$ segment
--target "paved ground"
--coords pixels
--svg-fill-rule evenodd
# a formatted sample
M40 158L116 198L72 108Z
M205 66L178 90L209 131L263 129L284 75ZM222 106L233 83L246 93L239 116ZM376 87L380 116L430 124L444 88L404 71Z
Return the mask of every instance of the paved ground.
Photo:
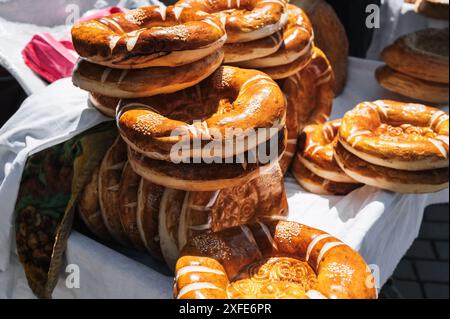
M449 266L448 262L449 252L449 204L429 206L426 210L419 237L414 243L400 263L391 279L383 288L379 297L386 298L412 298L416 299L425 298L449 298Z

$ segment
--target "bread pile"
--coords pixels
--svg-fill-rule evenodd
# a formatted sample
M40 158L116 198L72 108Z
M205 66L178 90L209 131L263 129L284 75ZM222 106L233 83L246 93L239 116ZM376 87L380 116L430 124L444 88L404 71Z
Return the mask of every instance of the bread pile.
M241 32L234 22L237 16L249 14L246 10L250 3L229 1L218 4L220 8L201 8L206 2L184 1L166 8L154 6L142 8L76 25L72 31L75 47L82 58L75 69L73 78L74 84L90 93L90 100L98 110L116 119L120 135L107 153L100 166L83 192L79 205L80 215L90 230L101 238L149 252L173 267L184 244L194 235L260 220L283 218L287 215L287 202L284 190L283 175L278 162L287 145L286 120L286 99L278 84L264 72L221 65L224 56L223 43L235 40L246 40L254 36L268 36L281 30L285 24L286 4L282 1L261 1L254 2L256 12L269 12L272 17L265 26L259 22L251 33L245 27ZM270 150L269 156L261 156L260 150ZM292 145L296 145L297 131L296 127ZM227 129L231 129L232 135L227 135Z
M386 89L414 99L435 104L441 104L448 103L449 99L449 36L448 29L436 29L430 28L402 36L391 45L384 49L382 53L382 57L386 64L376 70L376 77L381 86Z
M435 108L417 104L381 100L373 102L363 102L345 114L344 119L317 126L310 126L305 129L301 139L300 148L293 166L294 176L304 188L312 192L322 194L345 194L364 184L400 193L425 193L436 192L448 187L449 120L448 113Z

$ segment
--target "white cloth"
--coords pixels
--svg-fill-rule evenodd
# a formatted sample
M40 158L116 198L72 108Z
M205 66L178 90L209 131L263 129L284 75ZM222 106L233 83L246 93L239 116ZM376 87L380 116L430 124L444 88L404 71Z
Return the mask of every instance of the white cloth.
M382 285L393 272L397 264L418 234L425 206L432 203L448 202L448 189L434 195L402 195L383 191L367 186L343 197L324 197L305 192L288 176L286 183L291 219L326 231L339 238L360 252L368 264L376 264L379 270L379 284ZM62 79L27 99L22 107L0 131L0 167L4 168L0 175L0 264L2 269L8 266L10 251L13 256L7 270L0 273L0 297L31 297L23 272L15 254L14 245L10 245L12 237L11 228L11 217L21 173L27 154L33 153L60 142L104 120L100 114L86 105L86 93L72 86L69 79ZM80 289L66 289L63 274L53 296L57 298L83 298L87 297L106 298L120 297L127 298L165 298L171 295L172 276L160 273L161 267L147 256L120 249L114 251L75 231L69 237L66 258L67 263L80 266ZM360 101L386 97L387 92L378 87L373 77L374 69L381 63L351 58L348 85L343 94L335 101L333 116L338 118ZM389 93L390 98L396 97Z
M448 27L448 21L439 20L428 18L422 15L418 14L414 11L414 4L406 3L402 0L382 0L382 4L380 12L380 28L374 29L373 39L366 56L369 59L376 60L380 59L380 55L383 49L395 41L399 37L405 34L432 27L435 28L444 28Z

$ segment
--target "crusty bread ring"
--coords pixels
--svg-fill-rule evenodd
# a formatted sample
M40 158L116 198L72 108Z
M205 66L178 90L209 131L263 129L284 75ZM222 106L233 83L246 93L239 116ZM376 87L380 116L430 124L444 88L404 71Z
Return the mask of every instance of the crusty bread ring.
M307 168L300 159L299 156L296 156L293 162L291 171L293 175L296 180L305 190L314 194L323 195L332 195L336 196L345 195L364 185L357 182L349 183L335 182L328 179L325 179L317 175Z
M223 46L222 49L225 55L224 58L224 63L233 63L255 59L273 54L273 53L277 52L283 43L282 33L280 31L275 33L270 36L260 39L247 42L228 43Z
M89 94L88 101L89 103L98 110L105 115L109 117L115 118L117 105L119 104L120 100L121 99L106 96L92 92Z
M163 160L174 160L173 155L180 161L189 158L212 158L221 157L226 158L240 154L254 148L270 139L284 127L286 108L283 93L276 83L268 76L258 71L241 69L227 66L223 66L200 84L187 90L168 95L130 101L126 100L122 101L117 115L118 127L123 138L133 149L151 158ZM183 154L179 154L174 146L186 141L187 137L187 142L191 141L192 145ZM215 143L217 147L211 147L210 143ZM205 151L205 146L209 146L209 151ZM199 141L197 147L195 141Z
M346 149L360 158L372 164L401 170L416 171L448 167L448 150L449 118L447 113L435 108L417 104L410 104L385 100L381 100L373 102L363 102L351 111L347 112L342 120L339 135L339 140Z
M176 265L174 297L179 299L248 298L348 298L362 299L377 297L377 290L369 268L359 254L339 240L322 231L290 221L280 221L267 223L259 223L226 229L219 232L203 234L193 238L184 248Z
M192 63L209 55L222 47L226 39L225 31L219 18L196 10L180 7L176 8L172 6L147 6L132 10L75 24L72 30L72 38L75 49L80 56L92 62L113 68L128 69L155 67L173 67Z
M126 245L129 243L126 235L120 220L119 193L121 177L122 175L123 169L127 161L126 145L119 136L107 152L100 166L98 182L99 202L104 223L108 231L115 240L121 244Z
M84 223L91 232L96 236L101 239L105 241L110 241L111 237L103 221L100 208L98 188L98 181L99 169L96 169L93 173L90 181L86 185L80 196L78 203L78 211L80 216Z
M335 157L337 162L346 173L353 178L365 184L399 193L430 193L439 191L448 187L448 179L449 171L448 167L427 170L415 171L400 170L372 164L361 159L350 152L339 142L335 149Z
M422 80L394 70L387 66L382 66L377 69L375 75L377 80L381 86L387 90L400 94L407 97L426 102L438 104L445 104L449 102L449 85L447 84Z
M72 78L74 85L84 90L111 97L124 98L135 98L144 97L175 92L197 84L214 72L220 65L223 59L223 53L220 49L210 55L202 59L189 64L173 68L169 67L156 67L144 69L132 70L118 70L91 63L85 60L80 60L76 66Z
M335 120L333 121L322 124L309 125L304 128L299 140L299 149L297 155L297 160L301 162L307 169L320 177L334 182L345 183L358 183L342 171L336 162L334 158L333 150L338 140L338 134L341 123L341 120Z
M240 62L235 64L241 67L258 69L274 67L289 64L301 58L301 57L310 55L313 47L313 38L314 38L312 26L307 16L303 10L293 5L288 4L288 22L284 28L283 33L283 43L279 50L272 54L264 57Z
M119 195L118 206L120 221L126 236L133 247L139 250L144 250L144 245L140 235L137 223L138 192L141 177L132 170L131 166L128 161L124 166L119 187Z
M267 158L268 162L263 164L257 162L255 163L239 162L239 159L248 159L249 155L245 153L242 158L238 157L231 158L229 162L219 163L214 162L207 164L203 162L199 163L182 163L176 164L169 161L164 161L152 159L141 154L128 147L128 155L129 161L136 173L151 182L160 185L170 188L191 191L214 191L218 189L234 187L250 181L266 171L273 165L278 164L277 158L284 152L285 146L284 132L278 134L278 155L272 154L275 158ZM272 143L268 140L267 144Z
M181 0L176 3L174 7L180 7L191 8L209 13L214 13L220 16L223 21L226 30L228 43L247 42L263 38L269 36L283 28L287 21L286 0L218 0L214 1L194 0Z
M333 86L334 78L333 71L324 53L319 48L314 48L313 60L300 72L286 79L283 84L282 89L287 98L287 102L296 105L298 120L299 135L307 124L322 123L327 121L330 115L334 97Z
M394 70L408 75L418 79L447 84L449 83L449 32L448 28L444 29L437 29L429 28L405 35L396 40L393 44L385 48L382 53L382 58L389 67Z

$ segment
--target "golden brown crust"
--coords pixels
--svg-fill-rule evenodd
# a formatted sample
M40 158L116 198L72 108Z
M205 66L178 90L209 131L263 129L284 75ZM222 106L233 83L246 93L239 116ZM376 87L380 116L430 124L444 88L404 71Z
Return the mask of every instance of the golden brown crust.
M141 177L132 171L131 165L127 162L124 167L119 188L119 195L118 206L120 221L124 231L128 239L134 247L139 250L144 250L144 246L140 236L137 221L138 193L139 184L140 184Z
M223 66L204 81L198 85L189 89L172 94L136 100L124 100L119 107L118 118L118 124L121 135L133 149L152 158L166 160L174 160L174 155L179 160L195 157L228 157L239 154L266 142L256 135L256 130L268 130L267 139L284 126L286 108L284 96L280 88L270 77L256 70L248 70L227 66ZM192 143L188 150L183 150L184 155L178 152L178 147L183 141ZM230 143L240 143L242 146L230 148ZM207 153L205 149L206 145L211 150ZM215 143L216 147L212 147L211 143Z
M128 243L126 235L120 220L119 195L120 184L123 168L127 160L126 145L119 136L117 139L105 155L100 167L98 185L100 206L104 223L112 237L118 242L125 245Z
M382 57L386 64L392 69L418 79L447 84L449 83L449 36L448 29L435 29L431 28L418 31L417 32L405 35L396 40L393 44L385 48L382 53Z
M335 149L336 159L341 168L349 175L362 183L400 193L427 193L436 192L448 187L448 177L449 171L448 167L436 169L417 171L411 171L399 170L376 165L367 162L354 155L347 150L339 142Z
M80 197L78 204L78 211L80 216L85 224L92 233L99 238L105 241L110 241L111 237L103 221L100 210L98 187L98 179L99 169L96 169L93 173L91 179L84 189Z
M220 65L223 59L223 52L218 50L202 59L189 64L177 67L157 67L134 70L123 70L113 69L91 63L85 60L80 60L75 67L72 79L75 86L87 91L94 92L107 96L121 98L135 98L152 96L154 95L172 93L194 85L200 82L214 72ZM150 77L153 81L147 81Z
M229 188L237 186L250 181L275 164L275 159L269 159L269 162L263 164L259 163L243 163L239 160L235 158L231 159L231 163L218 163L214 162L207 164L203 162L197 163L193 162L176 164L171 162L152 159L144 156L128 147L128 157L131 165L136 173L151 182L170 188L191 191L214 191L218 189ZM284 134L278 134L278 156L285 150L285 143ZM244 159L250 158L248 154L244 154Z
M320 0L294 0L290 2L305 10L312 23L314 32L315 45L321 49L329 59L335 74L336 81L332 84L337 96L343 91L345 86L347 75L349 48L349 43L345 29L332 7L326 1Z
M447 20L449 19L449 0L416 0L415 11L428 17L436 19Z
M351 152L367 161L377 165L412 171L448 167L448 145L449 121L448 114L436 108L418 104L411 104L385 100L371 102L363 102L350 111L346 113L342 121L339 133L339 141Z
M224 19L224 23L227 35L227 43L246 42L256 40L269 36L283 28L287 20L286 5L286 1L282 0L220 0L214 1L192 0L181 0L176 3L175 6L191 8L209 13L218 15Z
M233 297L229 290L231 285L239 279L243 271L267 258L292 258L297 262L306 262L313 272L299 273L296 279L301 283L308 280L311 285L305 285L311 290L297 294L292 291L290 295L313 298L318 295L325 298L376 298L377 294L369 268L359 254L337 239L319 230L293 222L279 221L264 224L260 223L231 228L214 233L204 234L195 237L185 246L177 263L174 296L179 299L198 298L202 297L211 298L228 298ZM295 266L291 261L286 269L276 277L270 280L266 280L267 285L279 283L284 275L294 272ZM307 279L311 276L318 278L313 280Z
M147 6L123 13L119 13L75 24L72 30L72 38L75 49L80 56L94 63L114 68L129 69L161 66L172 67L191 63L205 57L221 47L226 39L225 32L219 18L202 12L187 8L176 9L172 6L165 7L153 6ZM184 59L180 59L177 55L183 55Z
M286 96L288 104L292 103L296 106L298 119L297 119L299 135L305 126L309 124L326 122L331 113L332 105L334 97L334 93L332 88L334 79L333 71L324 53L319 48L314 48L314 52L312 60L302 71L292 76L285 80L282 89Z
M335 182L328 179L325 179L315 174L305 166L297 154L294 160L292 167L292 173L298 183L306 190L312 193L322 195L346 195L358 188L364 185L357 182L352 183L342 182Z
M335 182L346 183L354 183L356 182L345 174L339 167L334 158L333 150L338 140L338 134L341 122L341 120L335 120L324 124L316 124L306 126L299 138L299 147L297 155L297 161L301 162L307 168L315 174L324 179Z
M387 66L381 66L376 71L376 78L380 85L387 90L400 94L407 97L430 103L441 104L449 103L449 88L448 84L427 81L418 79L402 73L394 71L394 70Z
M246 68L264 69L278 67L282 65L291 64L295 61L299 61L303 57L304 62L308 60L304 58L310 56L313 48L313 33L312 26L307 16L303 10L293 5L288 4L288 22L283 30L283 45L273 54L263 57L237 63L236 65Z

